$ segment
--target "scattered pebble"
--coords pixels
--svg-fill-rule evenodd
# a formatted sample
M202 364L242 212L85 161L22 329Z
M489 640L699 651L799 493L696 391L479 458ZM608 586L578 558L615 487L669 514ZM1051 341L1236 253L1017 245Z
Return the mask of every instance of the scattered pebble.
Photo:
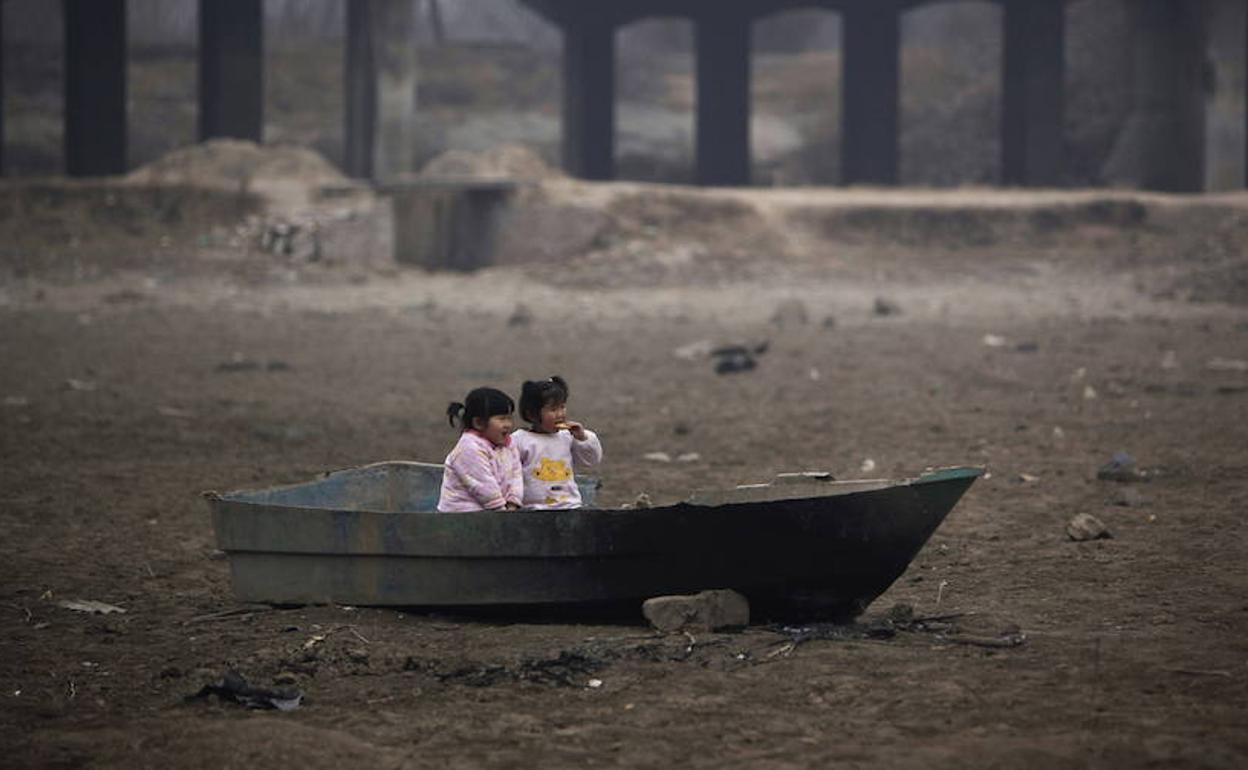
M1086 384L1083 390L1083 398L1086 400L1093 400L1098 397L1098 393L1092 385Z
M699 340L680 346L673 350L673 355L677 358L690 361L708 358L715 348L715 344L709 340Z
M995 348L1004 346L1007 342L1006 338L1002 336L994 334L985 334L981 342L986 346Z
M700 460L701 458L700 454L696 452L686 452L677 456L676 461L679 462L695 462Z
M869 473L875 470L876 464L872 458L867 458L862 461L860 468L861 472L865 473Z
M655 451L653 452L649 452L643 455L643 459L644 459L656 462L669 463L673 460L668 453L661 451Z
M1093 515L1085 513L1080 513L1071 519L1066 526L1066 533L1071 540L1076 542L1112 538L1111 534L1103 523Z

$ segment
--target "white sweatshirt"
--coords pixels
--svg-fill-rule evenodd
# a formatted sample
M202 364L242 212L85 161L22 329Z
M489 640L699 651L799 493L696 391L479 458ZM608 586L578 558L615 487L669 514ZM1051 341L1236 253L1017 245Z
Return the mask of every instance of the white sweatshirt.
M538 433L521 428L510 435L519 452L523 473L523 507L533 509L579 508L582 502L573 471L573 465L589 468L597 465L602 460L602 449L597 435L586 428L586 440L579 441L566 429L552 434Z

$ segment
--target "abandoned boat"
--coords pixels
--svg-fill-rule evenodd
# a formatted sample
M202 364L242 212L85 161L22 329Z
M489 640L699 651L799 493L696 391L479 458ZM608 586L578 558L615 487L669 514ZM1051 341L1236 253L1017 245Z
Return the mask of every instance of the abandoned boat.
M756 617L810 616L845 617L856 615L895 581L983 469L963 466L929 471L913 479L837 481L822 473L781 474L772 482L693 494L685 503L651 508L595 509L593 484L583 484L584 509L549 511L436 513L442 465L412 462L385 462L331 473L304 484L222 494L205 492L219 548L228 553L234 594L239 600L284 604L326 603L447 607L621 602L715 588L732 588L748 596Z

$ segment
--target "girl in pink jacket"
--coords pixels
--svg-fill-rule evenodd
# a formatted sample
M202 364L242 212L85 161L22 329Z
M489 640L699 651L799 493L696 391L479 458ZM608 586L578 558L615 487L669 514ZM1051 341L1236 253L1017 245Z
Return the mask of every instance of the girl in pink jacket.
M514 406L512 399L498 389L482 387L469 392L463 403L452 402L447 409L448 420L453 427L458 416L462 432L459 440L444 462L444 473L437 510L444 512L520 509L523 493L523 479L518 453L511 440Z

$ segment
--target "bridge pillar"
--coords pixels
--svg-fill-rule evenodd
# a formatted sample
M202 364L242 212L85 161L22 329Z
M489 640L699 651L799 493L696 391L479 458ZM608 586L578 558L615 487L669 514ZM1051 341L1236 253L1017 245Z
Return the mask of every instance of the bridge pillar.
M347 7L347 41L345 61L346 108L344 120L345 149L344 158L347 174L359 178L388 179L414 170L416 90L417 65L414 45L416 22L413 4L408 0L349 0Z
M126 0L64 0L65 107L64 146L66 173L71 176L99 176L125 173L127 167L126 66L127 61Z
M565 170L574 177L593 180L609 180L615 177L615 28L612 22L596 17L597 11L592 10L570 17L562 26L564 35L562 123L562 157Z
M695 181L703 185L748 185L750 180L750 19L744 15L727 13L720 9L716 13L695 19L696 57L696 153Z
M263 90L264 81L262 0L199 0L199 53L198 135L201 141L218 137L228 137L261 142L263 134Z
M1195 192L1204 188L1205 124L1205 80L1203 4L1177 0L1135 0L1127 4L1133 39L1131 110L1107 161L1104 176L1112 183L1164 191Z
M871 4L856 4L845 7L843 19L842 180L844 184L897 184L899 176L899 78L900 10L890 2Z
M1033 0L1011 0L1004 4L1004 44L1002 138L1002 179L1006 185L1053 186L1060 183L1062 172L1064 84L1064 0L1037 2Z

